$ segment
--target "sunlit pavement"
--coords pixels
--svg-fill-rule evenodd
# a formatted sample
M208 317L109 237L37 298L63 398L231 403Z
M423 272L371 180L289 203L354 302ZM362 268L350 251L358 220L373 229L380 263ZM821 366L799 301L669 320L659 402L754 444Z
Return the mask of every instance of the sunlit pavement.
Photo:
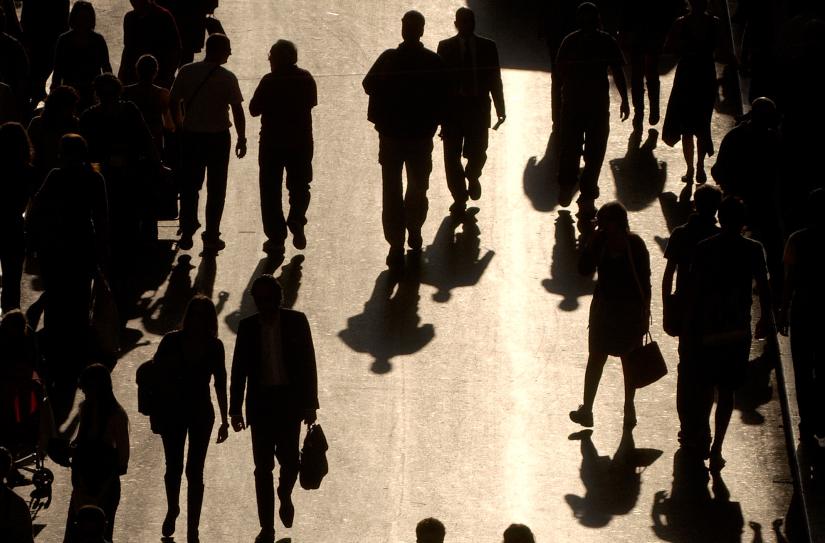
M668 360L671 374L637 395L638 426L632 434L647 468L637 468L638 477L617 477L604 455L613 457L620 443L623 395L618 360L608 364L596 402L593 449L567 437L580 429L566 415L580 403L586 353L586 326L592 281L575 275L573 208L558 208L545 154L550 130L550 76L541 67L544 51L533 26L512 34L509 15L487 7L507 2L475 2L480 32L500 38L508 119L490 138L489 160L482 179L483 194L473 221L457 227L448 220L448 196L440 146L436 140L424 256L418 278L411 272L395 286L385 270L377 135L366 118L367 98L360 87L363 75L380 52L400 42L400 17L410 4L393 1L222 0L217 13L233 43L228 67L238 75L247 101L267 68L268 47L278 38L292 39L299 49L299 65L310 70L318 81L319 105L314 111L315 175L307 229L308 247L301 255L290 248L281 270L271 270L264 259L257 190L257 118L249 121L250 156L231 160L229 194L222 228L227 245L214 264L199 257L200 247L176 255L167 281L155 292L145 293L144 315L129 322L142 335L113 371L118 395L131 418L132 457L115 526L115 542L158 541L165 509L162 444L136 407L135 368L154 353L162 334L178 317L189 288L210 293L220 308L220 336L231 354L238 318L253 308L245 292L252 277L265 270L283 278L290 304L309 315L319 363L320 421L330 442L330 473L318 491L295 490L296 517L293 529L276 528L278 537L300 542L413 542L416 521L432 515L445 522L448 542L497 542L510 522L527 523L540 541L691 541L685 522L719 526L718 539L743 516L742 540L754 539L749 522L761 523L769 542L772 522L786 515L791 491L776 391L765 362L752 363L753 377L740 394L724 453L729 462L723 473L732 504L717 495L717 507L691 511L666 500L672 491L678 421L675 409L676 345L656 321L653 331ZM684 218L681 150L657 143L651 154L627 152L632 126L618 120L618 96L613 92L611 135L601 179L602 202L618 198L631 210L631 225L646 241L652 257L655 318L661 315L659 291L667 233ZM251 542L258 532L249 431L209 448L201 541ZM40 542L61 542L70 490L68 471L58 467L53 506L38 517ZM453 33L452 18L458 4L424 0L416 4L428 19L423 42L430 48ZM124 0L97 0L98 28L108 40L115 67L119 61ZM732 119L715 115L713 131L717 148ZM663 112L673 73L663 77ZM185 506L178 523L178 540L185 539ZM176 229L170 223L161 235L172 240Z

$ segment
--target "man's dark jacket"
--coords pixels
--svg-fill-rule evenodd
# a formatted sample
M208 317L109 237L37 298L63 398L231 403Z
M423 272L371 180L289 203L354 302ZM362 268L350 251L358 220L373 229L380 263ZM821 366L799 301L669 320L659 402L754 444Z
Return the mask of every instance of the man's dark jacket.
M489 108L489 97L491 96L497 112L503 115L505 108L498 51L494 41L478 36L473 35L471 39L475 40L475 65L477 72L477 96L488 101ZM462 76L465 69L463 62L461 38L457 35L439 42L437 53L443 61L447 72L448 86L451 104L456 100L462 100L459 94Z
M240 415L246 387L246 422L251 425L268 418L281 416L285 414L267 412L265 406L269 404L263 396L270 392L262 385L261 332L261 318L257 313L242 320L239 325L231 372L230 399L230 415ZM304 313L281 308L280 313L282 360L287 372L289 393L295 415L300 415L301 410L318 408L316 359L309 324Z

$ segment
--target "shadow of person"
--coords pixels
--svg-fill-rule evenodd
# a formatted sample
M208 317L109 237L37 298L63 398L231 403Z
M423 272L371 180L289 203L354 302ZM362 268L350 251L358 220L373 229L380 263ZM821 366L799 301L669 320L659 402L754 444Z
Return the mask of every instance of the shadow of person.
M698 541L709 542L741 542L744 524L740 503L730 501L730 494L720 474L714 474L712 486L713 498L708 488L709 475L702 459L684 449L678 449L674 456L673 479L670 495L665 491L656 492L651 512L654 533L659 538L666 541L685 543Z
M305 259L304 255L299 254L292 257L289 263L285 265L281 268L281 273L277 278L282 290L282 308L292 309L297 301L299 291L301 284L303 263Z
M559 145L557 132L552 132L549 137L544 156L540 159L534 156L529 158L523 172L523 190L536 211L551 212L558 204L559 193L558 176L558 167Z
M636 506L640 492L642 471L656 461L662 454L661 450L636 448L631 429L625 429L618 448L612 459L608 456L600 456L592 440L592 430L585 430L572 434L568 439L580 441L582 460L580 475L585 488L585 496L569 494L565 495L565 500L581 525L592 528L600 528L608 525L614 516L627 514Z
M678 196L671 192L659 193L658 198L666 224L669 233L677 227L686 223L693 210L692 199L693 185L689 183L685 185ZM653 237L664 254L669 238L662 237L657 235Z
M217 271L217 261L215 253L205 252L201 256L201 260L198 267L193 286L196 294L202 294L212 299Z
M422 256L425 263L421 282L434 287L438 290L433 296L433 300L440 303L450 301L452 289L472 286L478 283L495 254L494 251L489 250L481 257L480 234L476 217L479 208L469 208L460 222L448 216L443 219L431 245L427 246ZM461 232L455 232L460 224L462 227Z
M576 231L574 221L570 211L560 209L555 224L555 242L553 247L549 278L542 280L542 285L549 293L564 296L559 303L559 308L564 311L575 311L579 306L579 297L592 294L596 283L591 276L584 276L578 272L578 253L576 245Z
M647 137L642 143L642 130L634 130L630 136L626 153L624 157L611 160L609 164L616 187L616 198L630 211L640 211L649 206L661 193L665 185L667 174L667 164L658 160L653 153L657 143L659 134L656 129L649 129Z
M751 361L748 365L747 377L745 383L736 390L734 408L740 411L741 422L748 425L759 425L765 423L765 417L758 411L759 407L770 402L773 396L773 388L771 382L771 373L778 362L774 356L767 350Z
M376 280L374 288L369 300L365 303L363 312L347 319L347 328L339 332L338 336L347 346L356 352L370 354L374 359L371 368L372 373L387 374L392 368L391 361L393 357L415 353L431 342L435 335L434 326L430 324L420 324L421 319L418 313L420 278L415 270L408 269L407 273L400 277L395 277L387 270L380 273Z
M180 254L168 277L168 283L163 295L158 299L144 298L139 302L142 325L146 332L158 335L162 335L176 328L181 322L188 302L194 294L190 272L194 267L191 263L191 257L186 254Z
M284 260L280 257L276 258L264 257L258 263L243 291L240 303L239 308L227 315L224 320L227 325L233 332L237 334L239 324L242 319L257 312L257 308L251 295L251 286L255 279L261 275L266 274L273 274Z

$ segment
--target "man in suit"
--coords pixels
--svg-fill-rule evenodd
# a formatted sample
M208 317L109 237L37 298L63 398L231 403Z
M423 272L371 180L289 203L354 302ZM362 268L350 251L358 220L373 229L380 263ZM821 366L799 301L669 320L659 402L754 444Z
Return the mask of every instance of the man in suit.
M299 473L299 438L301 421L311 425L315 420L318 407L316 362L310 329L304 313L281 308L282 292L276 278L267 274L255 279L250 291L259 312L240 321L232 364L230 392L230 413L232 427L237 433L249 425L251 429L257 503L261 531L255 543L271 543L275 541L274 525L273 452L280 465L278 496L280 500L279 516L287 528L292 526L295 511L290 497ZM246 421L241 413L246 388Z
M506 118L498 52L494 41L475 35L475 16L471 9L464 7L457 10L454 24L459 34L439 43L437 52L443 61L449 77L449 97L441 134L443 142L445 167L448 186L454 201L450 208L451 214L458 215L464 212L468 197L477 201L481 195L480 175L487 158L488 135L491 119L491 95L496 110L499 126ZM462 166L462 154L467 160L466 166Z
M424 32L425 20L423 15L416 11L409 11L402 17L402 42L397 48L384 51L369 70L362 83L365 91L369 96L368 118L379 133L379 162L382 166L383 206L382 220L385 238L390 246L386 262L390 270L398 270L404 266L405 228L408 233L407 242L413 255L419 255L422 247L421 229L426 219L428 208L427 192L432 165L432 139L441 120L444 101L443 63L437 54L425 48L420 40ZM402 170L407 167L407 189L405 195L402 182Z

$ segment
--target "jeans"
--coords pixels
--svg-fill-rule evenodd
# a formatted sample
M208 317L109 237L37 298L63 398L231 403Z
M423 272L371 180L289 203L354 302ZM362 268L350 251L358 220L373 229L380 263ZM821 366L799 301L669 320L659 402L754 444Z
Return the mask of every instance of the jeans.
M224 208L227 184L228 168L231 146L231 140L229 130L216 133L205 133L185 132L181 134L180 142L181 150L180 217L180 228L182 233L191 235L199 228L200 224L197 219L199 194L206 176L207 197L205 217L206 223L204 237L214 239L220 236L220 224Z
M405 228L412 234L419 234L426 219L428 208L427 192L429 185L429 177L432 170L432 152L433 146L432 137L402 138L380 135L379 162L382 166L383 200L382 220L385 239L393 249L403 249L405 237ZM407 174L407 190L403 190L402 173L405 166Z
M313 178L312 161L313 149L295 150L272 148L261 144L259 148L259 183L263 229L267 237L282 247L287 235L287 228L293 232L303 227L306 223L306 214L310 201L310 184ZM285 220L282 205L282 187L285 171L286 173L286 185L289 195L289 213Z

